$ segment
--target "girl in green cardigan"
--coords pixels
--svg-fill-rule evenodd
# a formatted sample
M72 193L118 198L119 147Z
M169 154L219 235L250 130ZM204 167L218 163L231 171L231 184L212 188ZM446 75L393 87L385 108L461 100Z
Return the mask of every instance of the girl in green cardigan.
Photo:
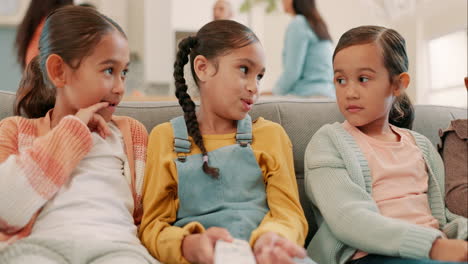
M342 124L337 123L323 126L313 137L307 148L305 156L305 185L306 191L314 206L318 230L308 247L308 254L319 263L350 263L354 264L367 263L447 263L467 260L466 223L466 219L450 213L444 205L444 171L441 159L429 140L420 134L404 128L410 128L413 120L413 110L409 98L403 93L409 84L408 63L404 38L394 30L376 26L364 26L349 30L340 39L333 56L334 78L338 106L346 121Z

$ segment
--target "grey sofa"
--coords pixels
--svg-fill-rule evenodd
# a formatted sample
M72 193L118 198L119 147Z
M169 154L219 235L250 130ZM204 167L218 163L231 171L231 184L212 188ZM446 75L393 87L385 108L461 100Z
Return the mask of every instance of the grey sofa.
M275 100L277 99L259 101L254 107L251 113L252 119L260 116L280 124L284 127L292 142L294 149L294 163L301 202L309 223L309 233L307 238L306 245L317 228L313 221L311 207L304 192L304 151L313 134L325 123L342 122L343 118L334 102L308 99L304 100L293 99ZM420 105L416 105L416 116L413 129L429 138L435 146L439 141L438 128L446 128L451 120L462 118L467 118L467 109L453 107ZM158 124L168 121L172 118L183 114L177 102L124 102L119 106L116 114L130 116L142 122L149 131ZM0 92L0 119L11 116L14 94L6 92Z

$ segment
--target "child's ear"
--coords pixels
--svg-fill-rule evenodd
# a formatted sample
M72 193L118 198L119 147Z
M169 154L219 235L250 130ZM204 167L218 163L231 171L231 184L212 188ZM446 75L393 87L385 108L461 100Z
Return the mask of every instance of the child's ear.
M60 56L56 54L52 54L47 58L46 63L47 74L49 79L56 88L60 88L64 86L66 83L66 73L65 75L66 70L65 67L67 66L66 64Z
M406 90L409 85L410 81L410 75L406 72L404 72L397 76L397 77L395 81L395 86L393 91L393 95L395 96L399 96L401 94Z
M213 66L211 63L205 56L201 55L197 55L194 60L194 70L198 78L201 82L205 82L208 78L209 77L213 75Z

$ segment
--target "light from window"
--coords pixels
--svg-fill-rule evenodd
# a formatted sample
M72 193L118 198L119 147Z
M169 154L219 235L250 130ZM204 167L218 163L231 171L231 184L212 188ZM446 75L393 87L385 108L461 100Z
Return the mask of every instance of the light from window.
M461 30L429 41L428 45L430 74L430 82L429 101L433 104L459 106L466 107L467 103L467 92L464 86L464 77L468 75L467 64L467 30Z

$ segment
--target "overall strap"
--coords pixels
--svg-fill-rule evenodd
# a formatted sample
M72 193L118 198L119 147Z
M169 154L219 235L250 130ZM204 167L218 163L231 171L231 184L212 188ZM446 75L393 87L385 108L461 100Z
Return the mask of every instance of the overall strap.
M245 118L243 120L239 120L237 123L237 128L236 139L237 143L244 147L252 143L253 136L252 135L252 121L250 115L247 114Z
M188 134L184 116L180 116L170 120L171 125L172 125L174 136L174 150L178 155L178 159L181 161L185 161L185 154L181 154L184 153L190 153L191 145L191 143L188 138Z

